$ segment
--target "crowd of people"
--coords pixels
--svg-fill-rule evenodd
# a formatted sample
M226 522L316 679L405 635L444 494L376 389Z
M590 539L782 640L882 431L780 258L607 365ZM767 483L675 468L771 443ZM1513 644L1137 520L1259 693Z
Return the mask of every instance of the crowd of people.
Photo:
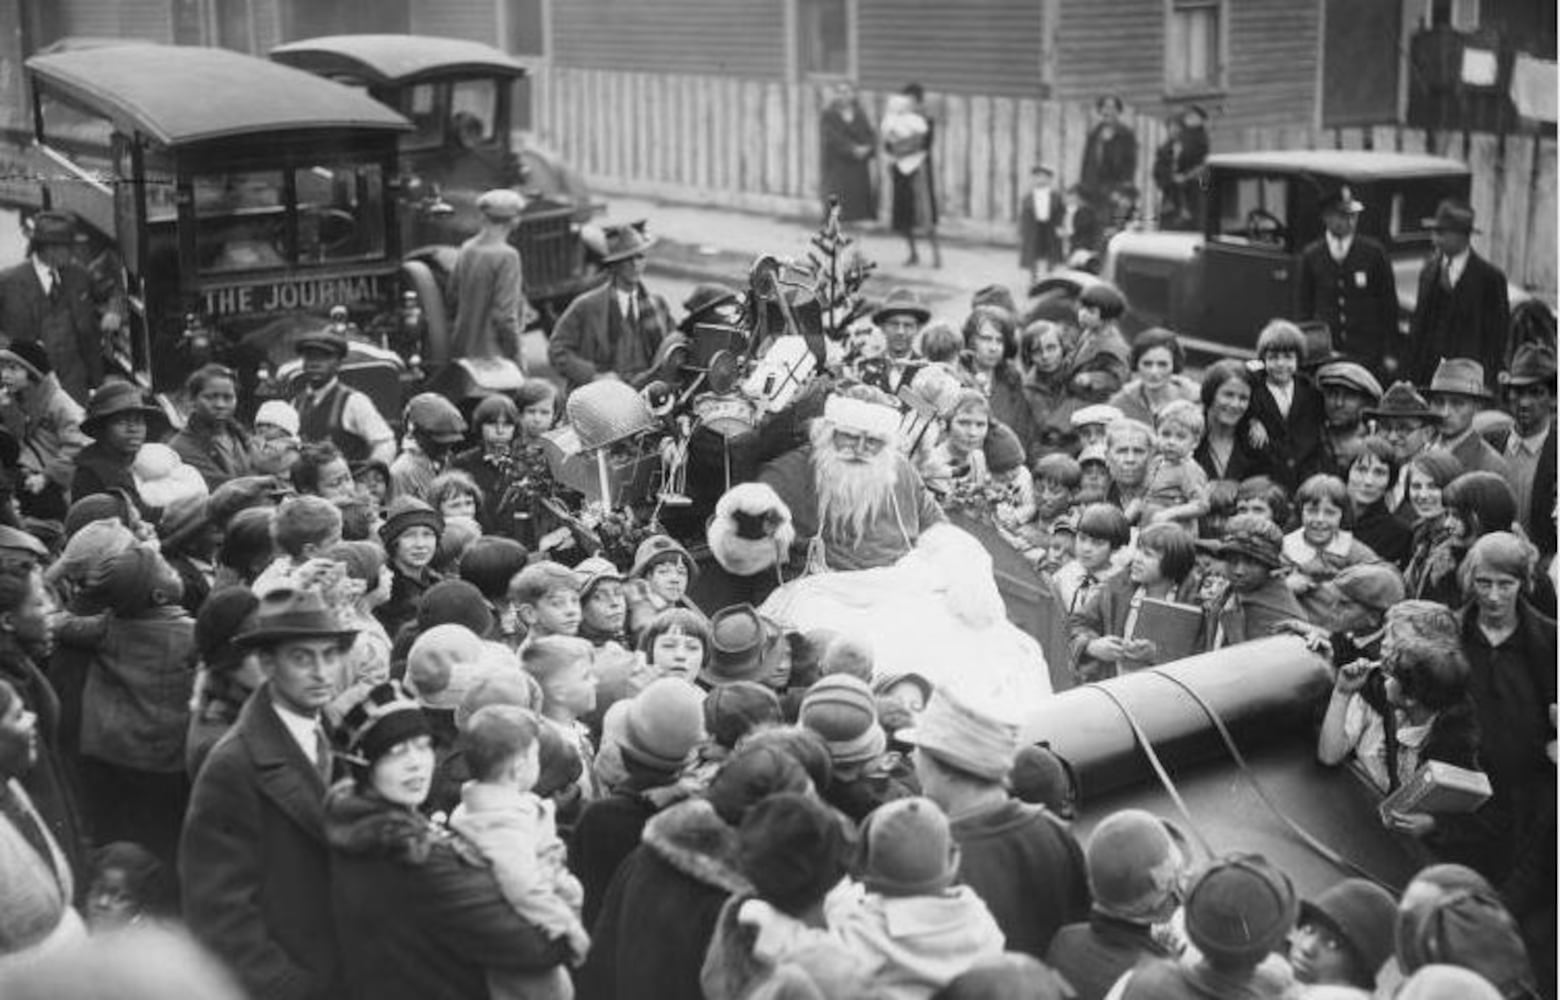
M210 364L189 376L181 428L133 383L109 379L83 399L60 384L48 331L15 329L0 352L0 460L10 492L0 528L0 989L68 974L84 940L135 925L183 926L251 998L726 998L1553 997L1555 954L1555 354L1535 343L1496 356L1440 355L1424 380L1383 383L1384 359L1332 354L1284 319L1261 329L1254 363L1219 361L1194 378L1172 331L1122 336L1126 299L1102 282L1067 305L1020 303L998 285L979 292L957 326L938 320L908 288L892 292L828 359L822 404L758 477L790 504L755 519L722 507L709 540L727 572L760 576L774 562L841 575L892 565L952 515L981 523L1027 561L1056 609L1072 683L1104 681L1184 655L1291 632L1327 661L1335 683L1312 732L1321 766L1350 766L1384 798L1434 762L1484 774L1490 798L1472 812L1382 810L1382 821L1425 866L1401 894L1356 877L1305 895L1274 860L1246 852L1202 859L1178 824L1136 808L1093 817L1054 749L1022 743L1013 713L961 690L956 663L933 679L858 633L794 627L750 603L696 600L694 541L653 532L619 565L596 550L551 506L543 437L560 422L564 394L610 379L638 388L656 378L663 340L688 330L642 282L648 237L628 226L611 232L610 281L562 318L553 347L562 386L540 377L469 407L422 392L391 422L339 375L349 344L330 328L298 337L302 384L292 399L243 400L236 372ZM1185 648L1141 627L1148 600L1178 605L1198 623ZM730 290L704 288L689 305L729 302ZM36 247L38 269L70 268Z

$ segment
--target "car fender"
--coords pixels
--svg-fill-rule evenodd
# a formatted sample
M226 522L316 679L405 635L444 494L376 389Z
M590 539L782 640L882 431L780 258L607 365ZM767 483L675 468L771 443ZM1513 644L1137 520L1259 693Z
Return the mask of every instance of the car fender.
M426 333L423 346L423 361L440 366L449 360L451 331L446 302L441 283L432 266L424 259L405 260L401 267L403 286L415 292L419 300L426 325Z

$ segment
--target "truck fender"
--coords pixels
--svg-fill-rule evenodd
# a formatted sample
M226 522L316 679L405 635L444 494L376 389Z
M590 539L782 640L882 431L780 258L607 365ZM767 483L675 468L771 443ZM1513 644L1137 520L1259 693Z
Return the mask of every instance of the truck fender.
M426 334L423 346L423 362L431 364L442 364L449 361L451 330L444 296L441 286L429 264L421 260L407 260L401 266L401 275L405 287L415 292L421 305L426 325Z

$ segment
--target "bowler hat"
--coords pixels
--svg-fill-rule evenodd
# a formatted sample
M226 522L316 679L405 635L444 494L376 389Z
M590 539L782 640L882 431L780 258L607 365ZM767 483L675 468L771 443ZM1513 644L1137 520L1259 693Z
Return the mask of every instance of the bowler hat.
M445 438L462 439L467 431L467 423L455 405L439 393L425 392L415 395L408 403L405 410L405 421L409 428L421 431L437 439Z
M1390 418L1419 419L1427 421L1435 419L1437 415L1414 386L1405 380L1393 383L1382 396L1378 406L1363 411L1366 417L1379 419Z
M1443 394L1459 395L1484 400L1492 398L1486 386L1483 366L1477 361L1466 358L1442 358L1434 373L1430 384L1425 390L1426 395Z
M902 287L891 290L883 301L872 314L873 323L880 323L894 315L911 315L919 323L926 323L931 317L930 310L925 306L917 293L912 289Z
M294 350L300 354L310 350L333 354L339 358L345 358L348 352L348 342L345 336L330 329L322 328L301 333L294 338Z
M701 670L700 679L712 687L738 680L759 680L764 673L767 654L782 637L782 631L766 619L750 604L744 603L719 610L711 619L711 655L709 664Z
M913 728L900 730L895 737L901 742L918 747L947 766L981 780L999 784L1008 775L1018 750L1016 726L962 702L944 687L936 688Z
M1474 225L1475 213L1471 206L1457 199L1445 199L1438 204L1435 215L1423 221L1424 226L1431 231L1449 231L1467 234L1477 231Z
M1351 188L1347 185L1342 185L1324 194L1321 201L1320 208L1322 212L1336 211L1351 215L1358 214L1364 210L1364 204L1355 198Z
M88 403L85 416L80 425L82 432L94 438L98 437L107 421L111 418L130 413L140 413L146 420L150 428L160 428L166 424L166 418L161 409L150 404L139 387L128 382L114 381L99 386L93 393Z
M632 223L608 226L604 230L606 252L602 258L604 263L613 264L646 253L657 241L645 232L645 222L641 220Z
M87 237L78 229L75 219L68 213L57 211L40 211L33 218L30 240L35 244L52 245L73 245L87 242Z
M1312 900L1299 903L1299 922L1320 924L1334 933L1354 954L1358 968L1372 975L1394 952L1394 930L1397 918L1396 902L1390 893L1371 882L1358 878L1347 878L1335 884Z
M1525 343L1516 350L1509 371L1500 372L1497 377L1500 385L1513 387L1543 383L1554 385L1557 375L1557 362L1554 350L1541 344ZM0 351L0 358L5 354Z
M344 645L358 634L356 629L343 628L321 594L311 590L283 589L272 590L262 597L254 614L252 627L234 637L232 642L245 647L269 646L288 641L310 639L333 639Z
M685 317L678 327L686 331L707 314L720 306L737 303L740 299L735 291L723 285L706 282L695 287L683 304Z

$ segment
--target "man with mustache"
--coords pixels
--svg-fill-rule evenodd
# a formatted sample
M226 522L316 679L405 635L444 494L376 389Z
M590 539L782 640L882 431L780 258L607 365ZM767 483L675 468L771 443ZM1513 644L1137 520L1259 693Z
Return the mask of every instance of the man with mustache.
M890 566L909 552L925 529L944 520L942 512L898 446L900 414L881 394L867 388L829 398L822 416L813 421L809 445L779 457L761 469L757 483L738 486L722 498L710 527L711 550L723 567L740 576L752 575L786 562L793 546L799 559L790 561L831 570L855 570Z

